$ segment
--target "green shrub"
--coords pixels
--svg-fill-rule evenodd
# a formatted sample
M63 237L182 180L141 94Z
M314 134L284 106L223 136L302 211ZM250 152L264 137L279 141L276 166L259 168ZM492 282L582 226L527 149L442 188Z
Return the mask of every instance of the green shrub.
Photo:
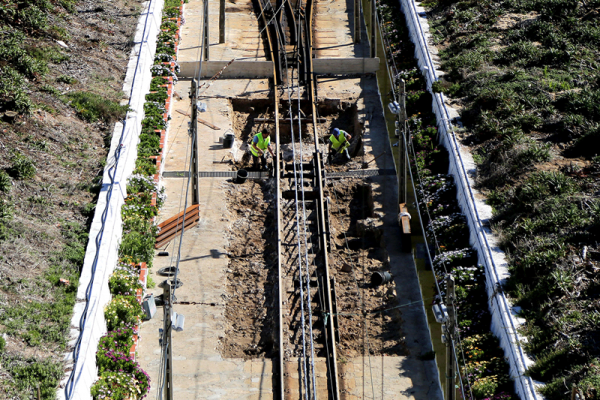
M5 193L9 192L12 186L12 182L10 177L4 170L0 170L0 191L5 192Z
M108 331L112 331L121 328L128 328L135 327L144 314L141 306L134 295L127 296L117 295L112 300L105 308L104 313Z
M435 93L443 93L447 94L452 97L455 97L460 91L460 83L453 83L443 80L439 80L432 83L432 91Z
M138 145L138 158L146 158L151 156L155 156L159 154L161 149L160 146L160 135L154 132L149 133L144 133L140 134L140 142Z
M69 55L62 52L60 47L56 46L45 46L43 47L33 47L29 49L30 54L35 58L42 61L47 62L51 62L55 64L61 63L70 59Z
M146 394L150 387L149 384L149 379L145 382L140 383L136 376L127 372L114 372L110 371L101 374L98 380L91 386L91 394L95 400L103 399L122 400L137 399Z
M8 66L0 67L0 106L6 109L16 111L20 113L26 113L30 111L33 105L29 97L26 92L26 84L22 75L14 69Z
M114 101L105 98L96 94L88 92L77 92L66 95L71 100L71 104L76 110L80 116L80 117L89 122L94 122L101 120L107 123L113 122L124 118L126 113L129 109L129 105L121 105Z
M65 75L61 75L55 80L60 83L71 84L75 84L78 82L75 78Z
M471 387L474 397L478 399L488 398L492 397L495 393L498 386L498 380L497 376L493 375L479 378L475 380Z
M0 25L0 58L20 73L25 75L27 78L34 79L39 75L45 74L48 70L46 63L31 56L27 51L24 42L26 37L23 33L17 30L5 28L4 30Z
M132 257L132 262L136 263L145 262L151 267L154 256L154 247L156 235L156 227L149 220L133 215L123 220L123 235L119 251L120 258L126 255Z
M109 289L113 295L135 295L137 289L141 289L143 287L139 279L139 275L137 271L133 271L130 269L116 269L109 279Z
M110 331L100 339L98 346L98 353L103 354L107 354L110 352L120 352L124 354L128 354L134 342L133 336L135 331L131 328L121 328L116 330Z
M0 337L0 353L1 355L4 351L6 344L6 343L5 339L1 336Z
M12 376L18 389L28 391L39 386L42 399L50 399L55 398L57 386L59 381L63 376L63 367L61 361L55 361L50 358L40 361L32 358L23 360L15 360L7 365L7 370Z
M17 179L22 180L30 179L34 177L36 173L36 168L33 162L30 158L26 156L21 153L17 152L13 156L11 160L11 166L8 171L11 175Z
M136 160L136 167L133 174L138 174L147 176L151 176L155 175L158 171L157 170L156 164L154 160L147 157L138 157Z

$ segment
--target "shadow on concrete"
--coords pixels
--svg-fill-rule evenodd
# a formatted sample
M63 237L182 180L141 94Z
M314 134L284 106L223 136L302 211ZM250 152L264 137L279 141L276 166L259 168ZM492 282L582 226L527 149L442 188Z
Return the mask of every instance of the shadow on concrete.
M214 259L221 258L221 256L225 256L228 254L215 249L210 249L210 254L196 257L191 257L180 260L183 261L189 261L206 258L210 257Z

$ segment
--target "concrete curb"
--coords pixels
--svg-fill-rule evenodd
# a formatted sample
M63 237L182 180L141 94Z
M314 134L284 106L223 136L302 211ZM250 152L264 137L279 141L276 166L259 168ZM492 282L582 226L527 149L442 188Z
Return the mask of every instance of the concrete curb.
M128 99L131 110L127 114L125 121L116 123L113 132L111 144L98 201L90 232L77 294L77 301L71 321L71 326L69 347L72 348L81 334L81 344L74 375L71 399L91 399L90 388L97 378L96 354L99 338L107 332L104 316L104 308L111 298L108 286L108 279L118 260L118 250L122 234L121 208L127 195L126 190L127 179L134 170L140 131L143 117L145 97L149 90L152 77L150 69L153 64L157 38L160 28L162 16L163 0L151 0L143 5L134 40L135 45L130 56L123 90ZM57 390L57 399L66 399L65 386L73 368L73 353L69 352L65 356L67 371ZM85 322L81 331L79 325L86 306L86 297L88 306ZM115 182L110 193L111 184L111 174Z

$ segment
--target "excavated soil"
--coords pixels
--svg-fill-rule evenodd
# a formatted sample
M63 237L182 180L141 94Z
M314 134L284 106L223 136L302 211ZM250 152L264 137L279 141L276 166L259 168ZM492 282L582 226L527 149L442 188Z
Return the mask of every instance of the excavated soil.
M393 307L398 305L393 281L376 287L371 283L372 273L389 271L389 258L383 246L380 227L359 235L356 226L369 218L377 224L377 218L374 214L371 187L357 179L331 182L325 190L330 202L331 248L329 255L331 276L335 278L338 313L337 327L339 336L338 349L341 359L355 357L368 352L373 355L405 355L406 351L400 334L402 327L401 311ZM227 282L228 286L226 313L227 326L225 338L221 340L221 351L224 358L253 358L273 356L277 331L276 318L277 308L275 228L273 201L275 197L273 180L248 182L238 185L231 185L229 191L228 206L234 216L229 232L230 242L228 252L230 259Z
M224 358L237 358L270 357L275 340L274 315L277 311L275 300L277 292L274 283L277 278L277 267L276 250L274 245L275 229L273 206L274 188L269 181L248 181L242 184L232 184L228 191L228 207L234 217L228 233L229 239L229 246L227 250L230 259L227 277L227 297L225 314L227 323L226 334L221 343L221 353Z
M373 211L373 200L371 186L356 179L331 181L326 190L330 203L331 242L330 263L330 274L335 278L338 314L339 335L340 339L338 349L341 357L355 357L368 352L373 355L407 355L401 335L402 329L401 313L399 309L394 281L375 286L372 282L372 275L377 272L389 272L389 257L384 247L381 227L377 217ZM365 233L357 231L357 226L365 221L371 221L376 228Z

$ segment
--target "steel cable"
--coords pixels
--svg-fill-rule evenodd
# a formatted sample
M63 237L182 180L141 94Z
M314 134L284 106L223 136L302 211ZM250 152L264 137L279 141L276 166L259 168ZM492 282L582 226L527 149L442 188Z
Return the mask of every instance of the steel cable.
M296 154L294 140L294 130L292 109L291 107L292 101L290 91L289 83L287 84L288 100L288 113L290 118L292 151L293 158L294 178L295 204L296 230L298 245L298 270L300 289L301 324L302 330L302 351L303 355L302 360L303 373L304 395L305 399L308 400L308 389L307 372L308 370L306 352L306 326L304 304L304 287L302 261L302 250L300 230L299 212L298 207L299 199L298 192L296 160ZM276 35L279 42L280 48L286 48L282 45L280 35ZM285 56L286 70L288 70L287 58ZM306 267L308 270L308 265Z

